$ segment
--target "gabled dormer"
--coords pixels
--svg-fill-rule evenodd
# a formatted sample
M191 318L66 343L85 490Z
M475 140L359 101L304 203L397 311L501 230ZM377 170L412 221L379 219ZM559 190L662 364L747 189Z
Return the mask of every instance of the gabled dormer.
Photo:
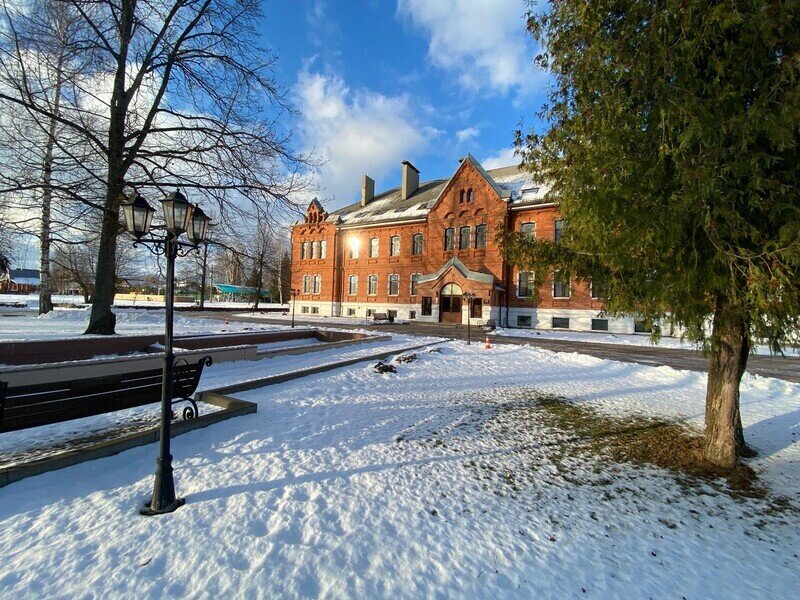
M307 209L305 220L305 223L310 224L318 224L322 222L327 218L328 214L317 199L315 197L310 203Z

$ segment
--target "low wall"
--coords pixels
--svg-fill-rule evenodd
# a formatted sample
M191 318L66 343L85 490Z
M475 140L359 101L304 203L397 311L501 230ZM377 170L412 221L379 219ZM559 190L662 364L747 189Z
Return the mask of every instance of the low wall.
M115 294L114 301L137 302L154 302L165 303L165 295L146 294L122 293L124 294ZM195 296L179 296L179 295L174 298L174 302L195 302Z

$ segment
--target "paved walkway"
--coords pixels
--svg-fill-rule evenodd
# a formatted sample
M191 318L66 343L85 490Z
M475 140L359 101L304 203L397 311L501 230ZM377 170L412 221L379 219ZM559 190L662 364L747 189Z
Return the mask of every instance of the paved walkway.
M611 360L658 366L668 366L680 369L707 372L708 360L700 351L649 346L622 345L576 341L490 335L491 342L523 345L528 344L558 352L576 352ZM297 326L324 327L333 327L345 329L362 329L425 336L437 336L459 339L467 339L467 327L463 325L420 323L365 325L361 324L331 323L298 319L294 320ZM800 383L800 358L787 358L775 356L750 355L747 371L754 374ZM245 322L288 325L287 319L273 319L242 316L234 316L227 314L228 319ZM226 314L217 312L197 312L190 315L205 318L225 319ZM472 327L473 339L481 343L485 336L485 332Z

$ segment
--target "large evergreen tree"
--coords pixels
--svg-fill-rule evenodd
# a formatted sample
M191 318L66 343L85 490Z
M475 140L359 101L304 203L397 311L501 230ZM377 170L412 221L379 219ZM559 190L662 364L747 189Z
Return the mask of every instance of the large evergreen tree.
M513 234L505 235L505 252L509 260L533 269L541 277L556 265L577 277L604 276L610 313L637 313L652 321L683 328L691 338L702 342L709 355L705 455L714 464L732 468L746 449L739 411L739 387L753 339L766 339L778 349L800 326L800 161L800 2L767 0L554 0L540 12L529 15L528 29L544 46L538 60L554 75L551 95L541 114L547 131L519 133L517 141L526 166L553 184L552 197L558 201L567 224L565 240L558 245Z

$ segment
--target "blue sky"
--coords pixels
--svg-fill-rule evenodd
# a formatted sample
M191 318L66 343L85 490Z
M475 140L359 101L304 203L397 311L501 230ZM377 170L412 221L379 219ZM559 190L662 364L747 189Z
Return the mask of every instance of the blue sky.
M456 169L458 158L470 151L488 167L517 163L510 150L514 130L521 117L530 125L545 96L547 77L532 63L536 50L523 25L527 4L522 0L297 0L265 0L265 20L262 28L264 44L278 53L277 77L301 113L294 125L296 146L305 151L312 149L326 161L317 178L317 193L329 211L357 199L363 172L376 179L378 192L399 184L401 160L410 160L420 171L423 179L449 176Z

